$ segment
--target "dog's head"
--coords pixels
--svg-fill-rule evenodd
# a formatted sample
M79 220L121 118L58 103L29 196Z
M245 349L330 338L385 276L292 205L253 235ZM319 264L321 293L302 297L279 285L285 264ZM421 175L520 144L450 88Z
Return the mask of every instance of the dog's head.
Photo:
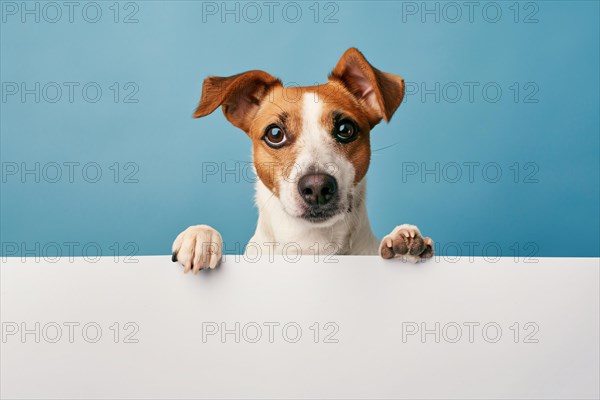
M199 118L208 115L221 105L226 118L235 126L246 132L253 142L254 163L258 177L280 202L282 207L289 215L320 225L330 225L351 210L356 185L362 181L368 170L370 159L370 130L383 119L389 121L401 102L404 94L404 82L401 77L380 71L369 64L357 49L351 48L344 53L325 84L307 87L284 87L280 80L263 71L250 71L229 77L209 77L204 82L201 101L193 117Z

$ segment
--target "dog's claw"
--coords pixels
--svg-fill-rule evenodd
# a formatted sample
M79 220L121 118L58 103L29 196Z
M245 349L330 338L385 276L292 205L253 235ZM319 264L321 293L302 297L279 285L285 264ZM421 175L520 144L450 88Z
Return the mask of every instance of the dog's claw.
M173 262L177 262L177 252L173 252L172 254L171 261Z
M417 262L430 258L434 255L433 240L430 238L423 238L416 226L404 224L395 228L393 232L384 238L380 247L380 254L383 259L400 258L406 261Z

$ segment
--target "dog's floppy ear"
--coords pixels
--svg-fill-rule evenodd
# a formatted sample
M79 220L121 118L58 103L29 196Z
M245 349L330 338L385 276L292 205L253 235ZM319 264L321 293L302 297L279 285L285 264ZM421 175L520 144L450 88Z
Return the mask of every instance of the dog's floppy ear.
M372 125L375 125L383 119L388 122L402 101L404 94L404 80L399 76L381 71L370 65L360 51L355 48L350 48L345 52L332 72L329 76L329 80L336 80L342 83L368 110L372 120Z
M227 119L235 126L245 131L249 128L250 123L256 112L260 102L268 92L271 87L282 84L280 80L263 71L258 70L254 70L228 77L209 77L204 80L201 99L199 104L193 116L197 118L203 117L213 112L218 106L222 106L223 112Z

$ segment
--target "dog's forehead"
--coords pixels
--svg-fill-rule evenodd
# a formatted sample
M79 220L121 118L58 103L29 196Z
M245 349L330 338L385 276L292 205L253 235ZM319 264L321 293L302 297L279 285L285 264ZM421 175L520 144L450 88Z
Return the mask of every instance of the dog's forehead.
M321 85L300 87L294 86L285 87L281 86L274 87L261 103L253 125L253 129L263 129L270 124L280 122L298 128L305 124L308 114L312 118L318 118L323 126L328 126L331 122L331 118L334 113L343 113L352 118L360 125L366 122L366 116L363 109L354 96L350 94L344 86L334 81L329 82Z
M300 118L306 105L306 99L317 102L320 101L319 91L319 87L312 86L302 87L288 87L276 86L272 90L267 97L263 100L258 114L269 114L278 116L282 115L286 117L293 117Z

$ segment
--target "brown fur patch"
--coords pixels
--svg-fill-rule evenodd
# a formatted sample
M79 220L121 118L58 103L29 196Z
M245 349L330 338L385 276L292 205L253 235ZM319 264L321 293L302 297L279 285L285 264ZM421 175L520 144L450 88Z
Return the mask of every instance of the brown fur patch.
M343 85L336 81L330 81L329 83L316 87L324 104L323 113L321 119L321 123L325 130L333 134L334 122L334 116L338 114L345 118L350 118L358 125L359 131L357 139L349 143L337 143L337 150L341 152L353 165L355 169L355 175L354 182L355 184L361 181L367 173L370 161L370 120L368 112L349 92Z
M297 150L295 144L302 132L302 94L304 88L288 87L274 87L263 100L253 120L247 133L253 142L253 155L255 168L260 179L273 193L278 194L277 182L281 179L291 179L289 175L294 173L293 167L297 156ZM283 147L276 149L269 147L262 138L267 127L272 124L277 124L284 130L288 141Z

